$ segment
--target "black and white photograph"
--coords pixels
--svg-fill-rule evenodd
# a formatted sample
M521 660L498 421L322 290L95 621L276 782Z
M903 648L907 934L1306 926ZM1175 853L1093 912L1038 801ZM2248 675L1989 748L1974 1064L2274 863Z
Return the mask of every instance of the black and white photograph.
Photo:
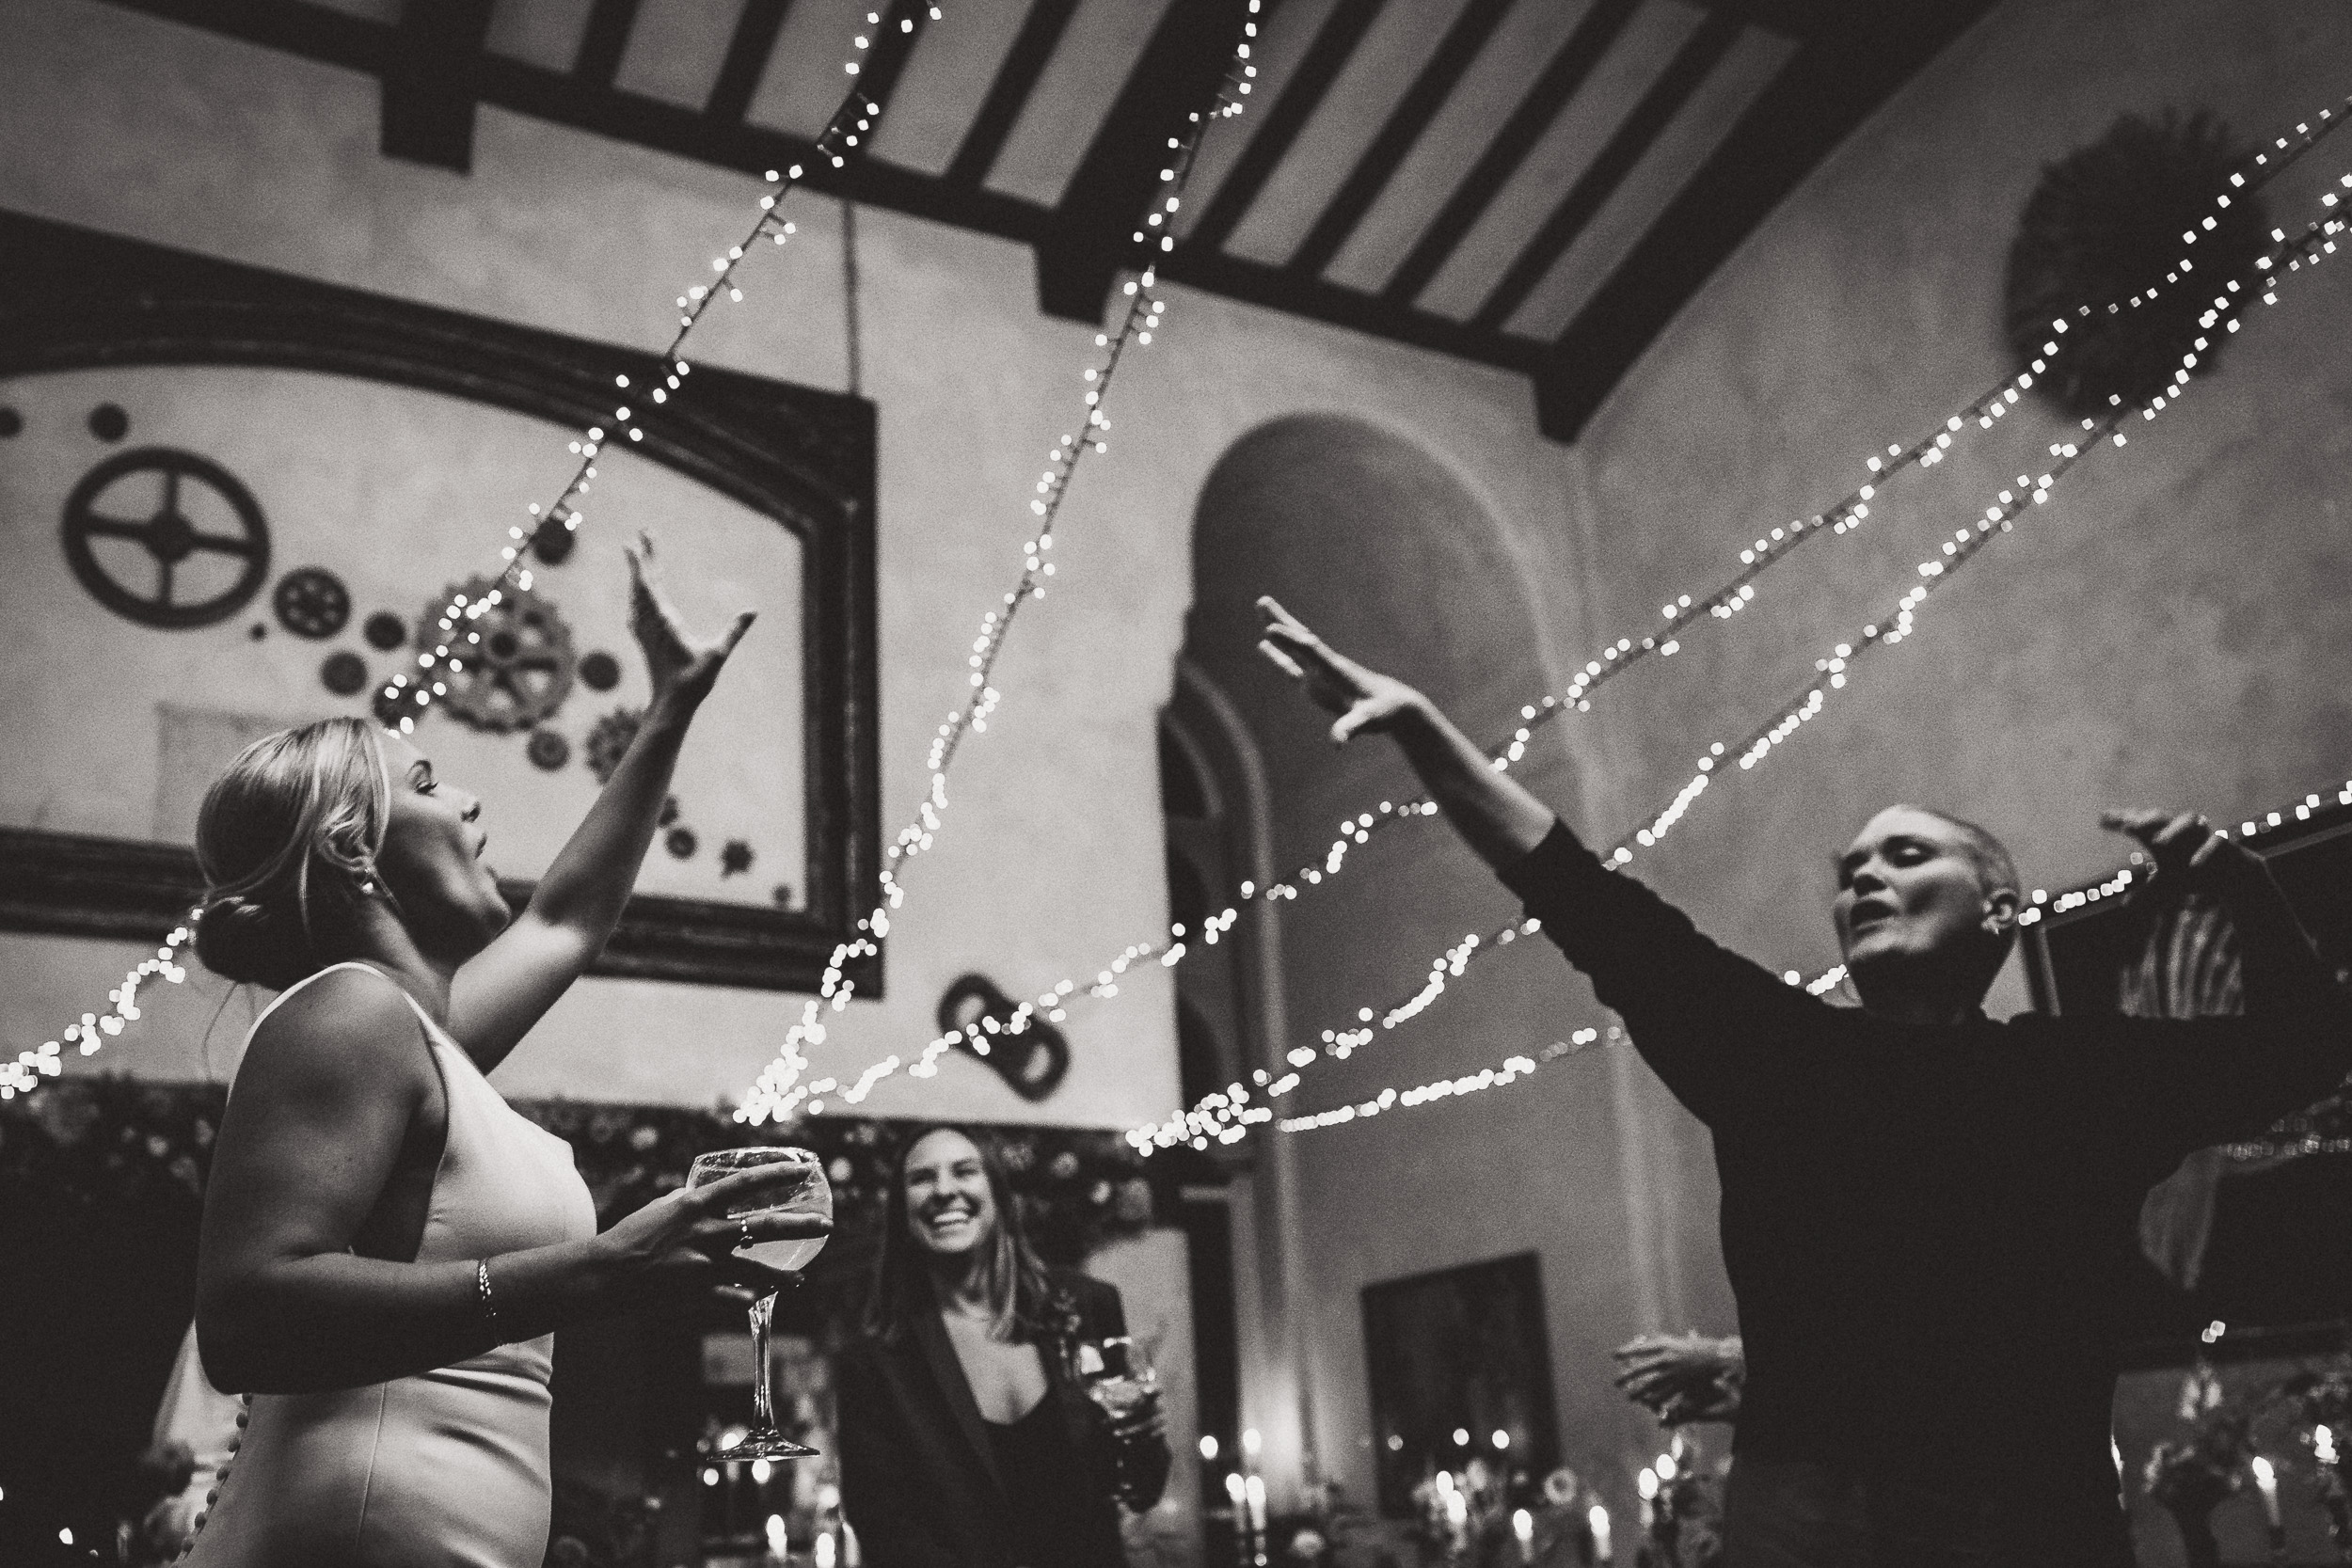
M2344 1568L2352 1553L2352 7L2295 0L0 0L0 1568Z

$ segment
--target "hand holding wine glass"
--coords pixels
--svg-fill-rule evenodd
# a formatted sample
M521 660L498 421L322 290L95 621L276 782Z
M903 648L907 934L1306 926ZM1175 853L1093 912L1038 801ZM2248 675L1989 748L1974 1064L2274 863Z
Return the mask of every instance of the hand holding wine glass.
M723 1204L728 1219L740 1228L735 1254L765 1271L776 1271L792 1279L820 1252L830 1232L833 1208L832 1191L818 1158L807 1149L769 1146L714 1151L697 1157L690 1168L687 1190L730 1195ZM803 1458L818 1451L790 1440L775 1424L769 1344L775 1297L772 1287L755 1300L749 1311L755 1367L755 1424L743 1438L712 1457L723 1460ZM823 1229L809 1229L804 1222L820 1217ZM779 1223L787 1219L803 1222L796 1228Z
M1120 1336L1099 1341L1093 1346L1101 1359L1101 1370L1087 1372L1086 1393L1105 1417L1113 1439L1125 1444L1165 1436L1166 1423L1155 1370L1141 1348L1129 1337Z
M791 1206L787 1200L804 1180L800 1173L780 1165L744 1167L722 1182L706 1181L678 1189L640 1208L602 1233L598 1242L619 1253L624 1268L660 1293L697 1291L725 1282L771 1292L792 1276L755 1255L743 1253L748 1220L751 1237L761 1244L821 1245L831 1229L830 1210Z

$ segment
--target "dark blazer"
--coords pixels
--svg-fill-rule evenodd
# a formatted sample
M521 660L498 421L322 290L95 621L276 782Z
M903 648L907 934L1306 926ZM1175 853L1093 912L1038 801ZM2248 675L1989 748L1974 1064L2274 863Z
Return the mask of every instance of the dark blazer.
M861 1338L844 1350L835 1368L844 1508L870 1568L1020 1568L1006 1521L1012 1505L996 1472L987 1431L943 1321L927 1311L898 1343ZM1039 1343L1049 1384L1047 1398L1061 1411L1080 1462L1070 1484L1096 1502L1083 1556L1108 1568L1123 1565L1116 1501L1123 1479L1130 1506L1148 1507L1161 1496L1170 1462L1164 1441L1129 1455L1124 1478L1103 1415L1067 1375L1058 1342ZM1055 1340L1100 1339L1126 1334L1122 1305L1115 1288L1072 1270L1049 1270Z

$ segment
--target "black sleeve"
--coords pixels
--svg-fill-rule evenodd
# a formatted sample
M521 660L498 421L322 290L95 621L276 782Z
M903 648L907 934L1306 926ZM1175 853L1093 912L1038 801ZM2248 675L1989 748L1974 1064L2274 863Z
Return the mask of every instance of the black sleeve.
M1156 1505L1163 1494L1172 1466L1172 1455L1164 1436L1126 1446L1115 1454L1116 1482L1120 1501L1133 1512L1142 1513ZM1121 1298L1116 1288L1100 1280L1092 1281L1090 1313L1098 1338L1106 1338L1129 1336Z
M2112 1063L2122 1099L2166 1168L2200 1148L2249 1137L2334 1091L2352 1070L2352 999L2299 932L2242 944L2245 1014L2203 1019L2118 1021L2128 1025Z
M1638 1051L1686 1107L1710 1126L1781 1089L1809 1064L1808 1042L1835 1024L1837 1010L1703 936L1685 914L1628 876L1608 869L1565 825L1556 822L1545 840L1502 876L1569 961L1589 977L1599 1000L1622 1018Z
M895 1450L885 1428L891 1402L877 1369L862 1347L851 1346L835 1358L836 1407L843 1512L859 1539L863 1560L894 1568L965 1568L965 1558L930 1537L921 1527L931 1512L919 1499L920 1479L908 1473L904 1454Z

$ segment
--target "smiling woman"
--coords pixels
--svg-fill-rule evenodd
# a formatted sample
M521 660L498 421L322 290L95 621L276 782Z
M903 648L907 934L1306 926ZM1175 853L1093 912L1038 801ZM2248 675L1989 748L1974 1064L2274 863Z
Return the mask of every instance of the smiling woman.
M1156 1391L1111 1415L1088 1398L1087 1384L1127 1341L1122 1304L1115 1288L1073 1271L1047 1270L1028 1244L1003 1155L990 1136L971 1128L920 1128L902 1148L888 1189L883 1237L863 1338L845 1352L839 1369L843 1506L874 1561L921 1568L1116 1568L1123 1562L1117 1503L1141 1511L1157 1503L1171 1464Z

